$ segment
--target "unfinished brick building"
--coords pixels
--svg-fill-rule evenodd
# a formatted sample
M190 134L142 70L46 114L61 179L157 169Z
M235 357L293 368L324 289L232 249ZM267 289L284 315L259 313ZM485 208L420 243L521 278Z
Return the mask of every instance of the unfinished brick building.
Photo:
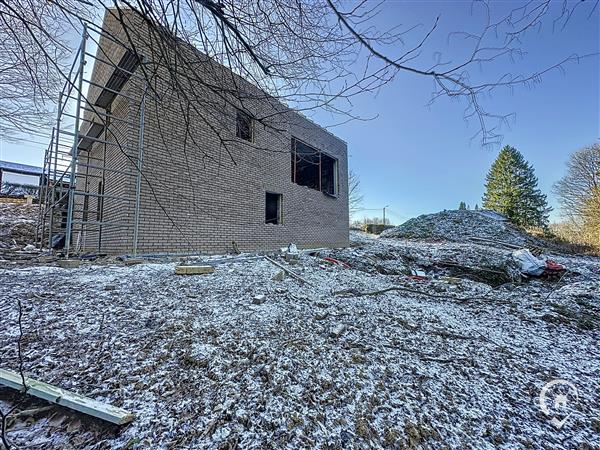
M346 143L301 115L291 110L253 85L190 46L155 30L134 13L127 14L125 30L116 19L115 10L107 10L98 38L95 57L89 53L83 40L82 59L87 53L94 64L89 82L81 75L84 87L88 83L87 96L83 88L80 114L75 114L77 147L65 153L76 162L65 171L73 170L77 182L65 195L71 199L72 214L67 227L67 244L73 252L98 252L111 254L204 252L217 253L233 250L270 250L295 242L300 247L347 246L349 230L347 148ZM157 50L164 39L177 43L157 58ZM52 151L50 147L48 178L57 178L57 171L52 172ZM60 155L60 133L56 133L56 154ZM58 231L50 223L49 243ZM88 39L94 35L89 28L86 33ZM183 84L176 91L173 83Z

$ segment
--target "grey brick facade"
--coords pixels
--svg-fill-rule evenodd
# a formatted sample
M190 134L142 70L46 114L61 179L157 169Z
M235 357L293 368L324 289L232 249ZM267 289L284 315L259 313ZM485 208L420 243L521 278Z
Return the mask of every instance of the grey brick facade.
M185 77L183 82L191 98L183 100L171 90L169 67L153 58L153 36L146 34L137 17L131 17L136 33L125 34L117 25L112 12L107 10L103 27L113 36L135 40L137 49L144 48L144 68L156 74L145 98L143 144L143 176L140 195L140 211L138 253L166 253L189 252L222 253L236 248L242 251L275 249L293 242L303 248L347 246L349 229L347 148L346 143L301 115L288 109L249 83L187 46L183 46L178 56L193 65L196 76L210 84L225 82L236 93L230 98L221 98L211 90ZM113 102L110 113L128 121L108 127L105 137L110 142L119 141L123 146L107 146L107 154L104 160L104 144L96 143L90 149L88 157L120 172L104 172L104 205L98 205L96 197L88 197L86 208L79 204L82 211L101 211L102 221L125 224L103 227L101 250L108 253L131 253L133 246L133 225L134 203L117 198L134 199L136 194L135 179L141 102L122 97ZM292 136L337 160L337 196L333 197L318 191L292 182L291 148ZM237 105L254 116L252 144L236 137ZM265 224L265 196L267 192L281 194L281 224ZM108 38L102 38L97 53L98 58L118 61L125 49ZM97 169L94 177L84 177L84 168L78 166L78 190L97 193L102 171ZM98 229L84 224L78 236L82 250L92 250L98 241ZM128 97L141 99L144 88L140 77L130 79L122 91ZM95 84L104 85L113 68L97 61L91 78ZM87 97L92 104L98 96L100 88L91 87ZM93 120L93 113L87 112L86 119ZM203 99L200 104L192 99Z

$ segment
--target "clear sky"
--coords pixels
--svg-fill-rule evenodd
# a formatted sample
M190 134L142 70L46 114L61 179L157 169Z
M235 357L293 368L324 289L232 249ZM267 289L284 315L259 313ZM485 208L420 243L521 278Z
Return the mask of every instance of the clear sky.
M366 94L353 100L354 112L364 117L377 115L376 119L369 121L354 121L331 129L348 142L351 168L360 176L365 208L380 208L389 204L388 216L395 224L420 214L456 208L461 200L471 205L481 204L485 176L500 147L482 149L478 140L471 137L477 130L476 122L466 123L463 117L464 105L443 98L431 106L426 106L432 92L432 80L420 76L404 73L376 94ZM599 59L597 55L577 63L568 63L564 72L556 71L546 74L536 86L497 91L483 103L490 112L500 114L515 113L515 121L501 131L503 142L518 148L535 168L541 190L547 194L551 205L557 207L551 192L552 184L562 176L565 162L570 153L585 145L597 142L600 136ZM590 8L576 10L565 29L553 29L551 20L526 35L521 46L527 53L522 60L513 61L503 59L480 73L476 69L473 74L486 80L507 72L525 74L536 72L575 53L582 54L599 53L599 8L589 17ZM439 15L439 26L416 65L431 66L434 51L442 52L444 59L459 61L466 49L459 41L447 39L450 32L464 30L476 31L482 24L481 15L471 10L472 1L420 2L389 1L385 13L376 19L381 26L423 24L414 35L407 36L406 45L416 42ZM0 159L37 165L41 165L45 146L41 137L31 137L34 142L0 143ZM521 1L492 2L492 12L499 13L526 2ZM335 118L317 113L313 119L325 124L337 122ZM365 211L363 215L376 216L378 211ZM560 8L562 2L556 2L554 8ZM556 211L551 219L560 217Z

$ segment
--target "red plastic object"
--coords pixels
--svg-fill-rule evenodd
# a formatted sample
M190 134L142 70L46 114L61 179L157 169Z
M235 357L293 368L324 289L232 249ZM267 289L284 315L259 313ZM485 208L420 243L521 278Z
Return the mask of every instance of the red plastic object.
M565 267L551 260L546 260L546 267L548 270L555 271L564 271L565 269Z
M407 277L416 281L425 281L429 279L425 276L415 275L410 275Z
M349 266L347 263L328 257L324 257L323 260L333 264L340 265L344 267L345 268L350 268L350 264Z

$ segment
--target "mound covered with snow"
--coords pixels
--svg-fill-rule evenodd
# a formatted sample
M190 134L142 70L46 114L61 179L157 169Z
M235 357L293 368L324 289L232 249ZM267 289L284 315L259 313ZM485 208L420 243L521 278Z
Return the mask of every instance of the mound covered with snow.
M468 242L482 239L501 242L521 247L548 247L548 243L532 236L505 220L499 215L490 214L486 211L456 210L451 210L431 214L423 215L409 220L397 227L384 231L380 237L391 238L441 240L457 242Z
M0 203L0 249L17 247L23 247L28 244L33 243L37 218L38 205L27 205L8 203L6 204Z

